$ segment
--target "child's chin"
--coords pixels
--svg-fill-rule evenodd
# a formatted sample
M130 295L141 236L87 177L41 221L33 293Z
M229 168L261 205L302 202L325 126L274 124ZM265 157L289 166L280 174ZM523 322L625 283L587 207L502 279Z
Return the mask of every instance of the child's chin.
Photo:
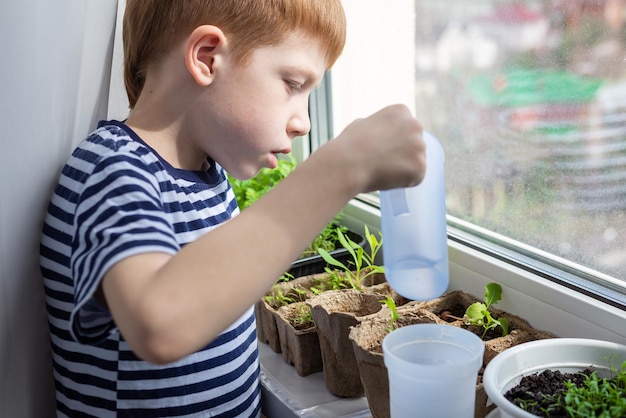
M267 167L271 169L273 169L277 168L278 164L278 159L276 155L274 154L270 154L270 156L268 159L268 163Z

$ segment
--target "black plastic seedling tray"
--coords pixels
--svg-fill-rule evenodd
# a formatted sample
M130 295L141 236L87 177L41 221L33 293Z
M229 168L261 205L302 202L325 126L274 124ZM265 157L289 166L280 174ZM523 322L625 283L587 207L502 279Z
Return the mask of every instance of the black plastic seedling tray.
M294 262L288 273L292 275L295 278L314 274L323 273L327 264L319 254L300 259ZM333 257L339 261L346 264L353 259L346 248L340 247L330 252ZM365 247L366 241L364 237L349 230L345 233L351 240L359 244L360 246Z

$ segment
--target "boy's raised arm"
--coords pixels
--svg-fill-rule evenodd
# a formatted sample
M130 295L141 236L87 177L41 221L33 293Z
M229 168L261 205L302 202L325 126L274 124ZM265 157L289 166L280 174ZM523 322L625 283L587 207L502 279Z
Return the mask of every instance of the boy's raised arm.
M405 106L395 105L384 109L368 118L355 121L334 140L323 146L275 188L237 217L185 247L174 256L157 253L139 255L127 258L111 268L103 280L102 287L107 304L121 332L136 353L146 360L159 363L169 362L194 352L210 342L256 302L333 217L358 193L417 185L425 174L425 152L421 127Z

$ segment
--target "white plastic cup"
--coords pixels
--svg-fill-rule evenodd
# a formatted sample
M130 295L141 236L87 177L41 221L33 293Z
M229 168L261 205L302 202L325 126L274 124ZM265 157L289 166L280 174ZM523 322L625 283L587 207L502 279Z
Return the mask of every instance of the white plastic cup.
M390 397L390 410L392 418L420 417L425 418L474 418L477 376L483 362L484 343L477 335L462 328L440 324L415 324L396 329L385 337L382 344L385 364L388 370Z

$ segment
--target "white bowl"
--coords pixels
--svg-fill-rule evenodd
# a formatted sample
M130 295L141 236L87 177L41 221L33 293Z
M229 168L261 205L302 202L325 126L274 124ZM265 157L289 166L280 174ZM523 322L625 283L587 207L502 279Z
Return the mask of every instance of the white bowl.
M531 418L536 416L519 408L504 397L504 393L517 385L523 376L541 372L546 369L559 370L565 373L577 372L588 368L599 369L599 376L608 375L609 356L611 368L619 368L626 359L626 345L606 341L577 338L553 338L524 343L505 350L490 361L484 372L483 379L484 388L491 402L497 405L500 418Z

